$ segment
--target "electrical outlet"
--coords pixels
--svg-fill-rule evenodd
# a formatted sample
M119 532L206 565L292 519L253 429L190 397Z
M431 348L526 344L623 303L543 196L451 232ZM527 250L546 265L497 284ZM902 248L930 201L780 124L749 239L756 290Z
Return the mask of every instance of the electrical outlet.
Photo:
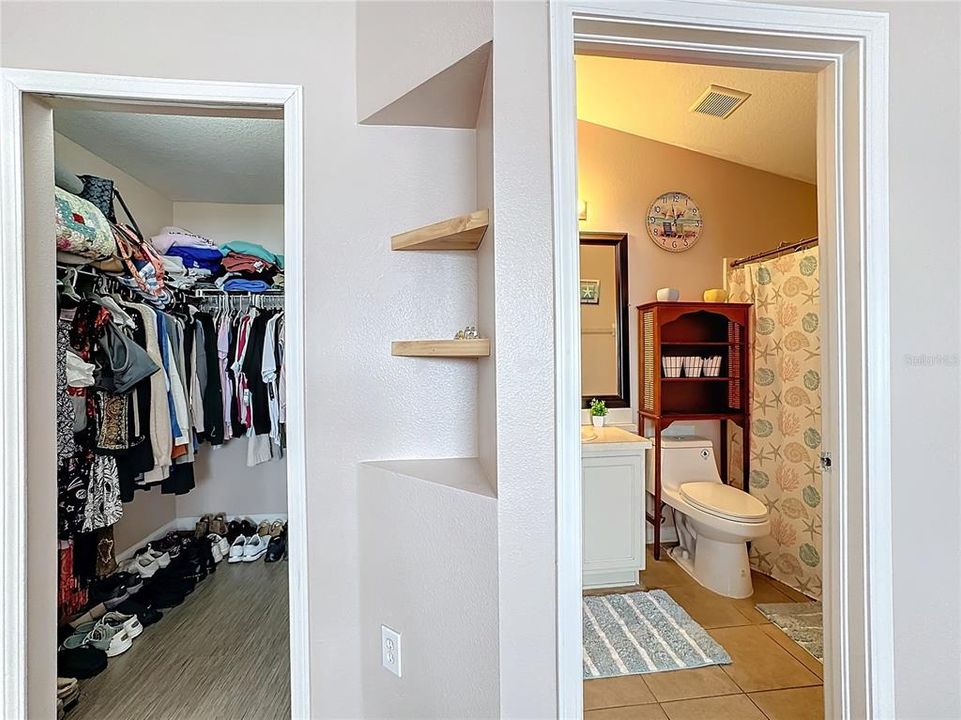
M401 634L398 632L382 624L382 663L384 667L397 676L401 678Z

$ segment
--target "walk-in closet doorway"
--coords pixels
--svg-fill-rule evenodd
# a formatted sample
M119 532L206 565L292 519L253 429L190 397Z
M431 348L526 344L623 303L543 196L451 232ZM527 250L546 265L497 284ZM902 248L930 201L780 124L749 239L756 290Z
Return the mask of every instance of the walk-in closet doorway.
M289 529L288 590L289 612L290 716L309 717L309 641L307 581L304 419L303 143L301 89L297 86L164 80L24 70L2 70L2 129L5 140L0 197L3 273L0 277L0 306L4 320L0 348L4 362L0 368L0 444L4 482L0 498L0 512L4 518L0 556L0 635L5 659L0 704L16 717L55 717L57 699L57 637L58 535L57 440L57 276L54 243L54 108L75 113L96 112L203 118L272 118L282 123L282 216L275 218L282 240L283 293L273 304L282 306L285 327L286 417L286 517ZM234 305L249 303L264 311L272 311L269 300L234 298ZM211 300L200 293L190 301L208 307L230 304L231 300ZM194 683L217 682L184 665L177 673L192 673ZM229 571L211 574L210 584L229 576ZM223 609L213 608L211 613L227 612L232 600L228 595ZM266 647L265 670L274 661ZM174 610L189 608L191 597ZM211 654L216 655L216 638L212 638ZM138 692L149 701L149 688ZM242 686L228 692L243 695ZM204 444L198 452L211 452ZM219 664L209 664L214 674Z

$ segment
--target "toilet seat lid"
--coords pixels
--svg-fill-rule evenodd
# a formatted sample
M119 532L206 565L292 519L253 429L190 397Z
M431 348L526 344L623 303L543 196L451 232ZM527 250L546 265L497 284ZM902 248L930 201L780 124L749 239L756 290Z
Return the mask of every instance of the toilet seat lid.
M741 522L763 522L768 516L766 507L758 499L743 491L729 485L717 482L691 482L682 484L680 488L680 495L693 506L713 515Z

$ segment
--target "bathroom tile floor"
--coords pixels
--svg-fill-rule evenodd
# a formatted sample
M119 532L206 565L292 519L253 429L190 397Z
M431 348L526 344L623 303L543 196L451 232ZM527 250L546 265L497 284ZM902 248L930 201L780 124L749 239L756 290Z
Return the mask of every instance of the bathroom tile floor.
M823 720L823 665L766 620L755 608L757 602L808 601L802 594L766 576L754 575L754 597L736 601L717 595L701 587L662 552L662 559L656 562L649 548L646 569L640 575L647 589L664 589L727 650L732 659L731 665L584 681L585 719L591 720ZM608 592L634 591L638 588L615 588Z

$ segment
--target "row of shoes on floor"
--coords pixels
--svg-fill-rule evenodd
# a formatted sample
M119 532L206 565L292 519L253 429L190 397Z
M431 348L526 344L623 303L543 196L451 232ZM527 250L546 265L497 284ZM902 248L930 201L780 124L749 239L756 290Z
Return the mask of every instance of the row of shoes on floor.
M287 524L281 520L263 521L257 526L250 518L235 519L227 522L225 512L214 515L210 514L202 516L196 525L194 535L198 538L206 536L211 540L214 558L217 563L226 558L228 563L253 562L262 558L267 562L275 562L287 558Z
M91 608L59 628L58 673L58 714L77 702L79 695L76 680L94 677L107 667L108 659L126 652L144 629L162 619L164 610L180 605L199 583L216 569L212 542L204 538L191 537L190 533L175 532L138 550L134 557L122 564L119 571L91 583L89 590Z

